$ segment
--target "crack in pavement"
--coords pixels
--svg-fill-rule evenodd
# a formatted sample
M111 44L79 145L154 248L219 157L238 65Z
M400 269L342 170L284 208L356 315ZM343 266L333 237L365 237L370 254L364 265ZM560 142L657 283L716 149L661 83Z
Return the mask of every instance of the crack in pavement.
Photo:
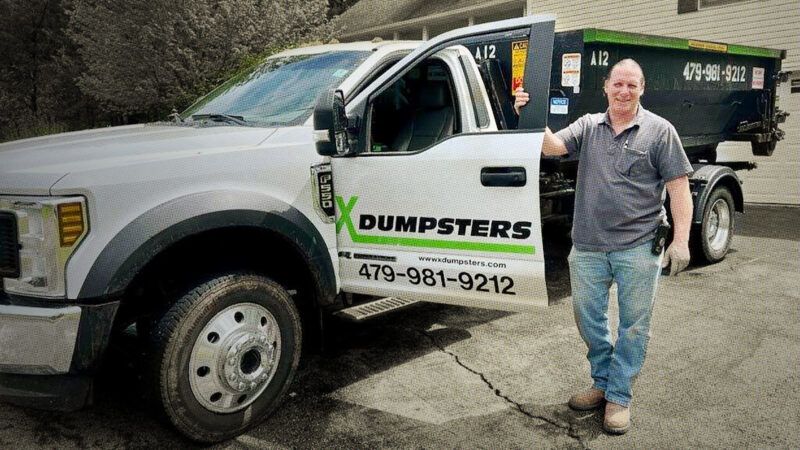
M484 374L473 369L462 362L458 355L448 350L437 341L435 337L425 330L416 330L430 340L434 346L444 353L452 357L457 364L471 373L479 376L482 381L491 389L494 395L502 399L515 407L515 409L524 415L532 419L537 419L549 424L559 429L566 431L568 436L578 441L578 442L584 450L589 448L583 437L577 434L574 424L570 423L564 424L554 419L544 416L534 414L529 412L524 409L522 404L512 399L508 396L502 393L499 388L496 388L490 380L488 380Z

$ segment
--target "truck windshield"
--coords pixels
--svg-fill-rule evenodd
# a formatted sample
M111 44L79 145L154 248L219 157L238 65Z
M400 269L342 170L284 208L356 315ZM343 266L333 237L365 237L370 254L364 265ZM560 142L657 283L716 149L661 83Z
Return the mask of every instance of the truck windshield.
M337 85L355 69L370 53L365 51L338 51L323 53L269 58L261 64L232 78L203 97L181 114L182 118L236 117L248 125L261 126L292 126L301 124L310 116L318 96L325 90Z

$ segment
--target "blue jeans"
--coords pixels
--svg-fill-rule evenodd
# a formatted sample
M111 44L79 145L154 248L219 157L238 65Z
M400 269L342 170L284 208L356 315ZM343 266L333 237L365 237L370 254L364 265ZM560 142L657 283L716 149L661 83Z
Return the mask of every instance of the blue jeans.
M580 333L588 348L587 357L590 363L595 388L605 391L605 400L629 407L632 397L632 383L643 365L649 336L649 330L662 257L651 252L652 241L627 250L607 252L591 252L581 251L573 247L569 257L569 261L575 320ZM607 314L609 293L612 282L616 282L618 287L619 323L616 342L612 343Z

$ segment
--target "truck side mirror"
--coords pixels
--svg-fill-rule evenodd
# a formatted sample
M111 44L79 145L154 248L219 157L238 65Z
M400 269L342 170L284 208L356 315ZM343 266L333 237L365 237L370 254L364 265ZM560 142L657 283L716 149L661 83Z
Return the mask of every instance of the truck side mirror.
M317 153L323 156L347 155L352 153L347 133L348 120L346 116L343 91L330 89L320 96L315 107L313 115L314 137Z

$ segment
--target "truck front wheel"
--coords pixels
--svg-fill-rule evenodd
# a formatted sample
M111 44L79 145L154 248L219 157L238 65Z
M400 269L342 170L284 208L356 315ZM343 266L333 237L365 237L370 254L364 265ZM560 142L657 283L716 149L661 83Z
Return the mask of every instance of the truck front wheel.
M717 187L712 192L705 204L701 225L697 226L692 234L692 241L695 255L699 256L708 263L714 263L723 260L731 246L734 228L734 202L730 191L725 187Z
M299 363L301 344L301 324L298 312L290 296L281 286L267 278L255 275L234 274L220 277L202 284L185 295L171 307L154 328L151 334L155 349L153 379L161 407L172 424L183 434L192 440L208 443L217 442L234 437L265 418L275 410L287 390Z

